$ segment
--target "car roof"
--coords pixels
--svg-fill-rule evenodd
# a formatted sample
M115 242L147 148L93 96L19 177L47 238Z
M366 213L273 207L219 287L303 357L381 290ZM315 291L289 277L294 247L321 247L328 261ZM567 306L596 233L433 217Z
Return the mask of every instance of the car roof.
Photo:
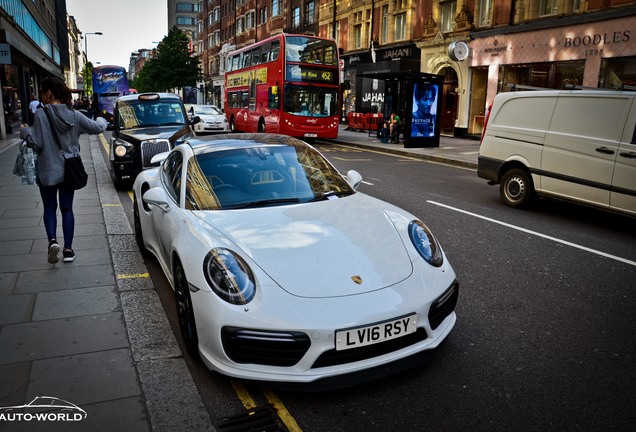
M287 145L296 146L309 146L299 139L284 135L274 134L252 133L233 133L231 134L221 134L210 136L192 138L187 141L190 146L196 155L212 152L232 149L251 148L267 146Z
M133 101L141 99L150 95L158 95L158 100L168 100L176 102L181 102L180 96L174 93L156 92L146 92L142 93L138 93L122 96L117 100L124 101Z

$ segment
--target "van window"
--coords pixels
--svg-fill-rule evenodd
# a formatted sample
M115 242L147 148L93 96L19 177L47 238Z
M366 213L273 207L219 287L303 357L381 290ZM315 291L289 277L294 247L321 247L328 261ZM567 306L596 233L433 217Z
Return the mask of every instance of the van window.
M559 96L556 108L550 128L552 132L572 134L580 136L616 141L620 140L625 124L626 118L631 102L630 98L610 97L577 97Z

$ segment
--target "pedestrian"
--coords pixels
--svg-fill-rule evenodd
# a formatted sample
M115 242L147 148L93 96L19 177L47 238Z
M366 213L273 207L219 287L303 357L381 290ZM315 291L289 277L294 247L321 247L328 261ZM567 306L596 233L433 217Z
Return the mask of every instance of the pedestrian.
M34 120L35 114L38 108L42 107L41 103L37 98L35 94L31 94L31 100L29 106L29 113L28 111L29 119L29 126L32 126Z
M72 248L74 233L74 221L73 206L74 190L64 185L64 171L65 157L78 156L80 152L79 135L83 133L98 134L106 130L107 122L102 118L93 121L71 108L72 100L71 92L64 82L53 77L42 80L39 93L45 108L36 110L33 127L22 124L20 128L20 136L37 154L37 181L44 208L43 219L48 239L48 262L54 264L60 260L58 256L60 249L56 236L58 196L64 237L63 262L74 262L75 254ZM47 115L47 111L57 134L63 151L59 149Z
M399 136L401 125L401 120L399 116L393 111L390 116L389 125L389 134L390 140L389 138L389 143L393 142L398 143L399 141Z

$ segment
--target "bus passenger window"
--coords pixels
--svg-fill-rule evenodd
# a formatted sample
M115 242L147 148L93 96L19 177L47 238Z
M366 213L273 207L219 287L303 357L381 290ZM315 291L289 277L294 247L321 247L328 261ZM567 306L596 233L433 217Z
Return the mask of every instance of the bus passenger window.
M243 63L242 67L247 67L251 66L251 52L246 52L242 54L242 57Z
M271 48L271 44L270 43L266 43L268 44L263 45L261 49L261 54L260 63L265 63L269 61L269 53Z
M248 92L242 92L240 93L241 99L241 108L248 108L249 106L249 96Z
M261 51L260 47L256 48L252 51L252 59L251 61L252 65L256 65L260 64L261 52Z
M270 61L272 61L278 59L279 54L280 50L280 41L273 41L272 44L270 55Z

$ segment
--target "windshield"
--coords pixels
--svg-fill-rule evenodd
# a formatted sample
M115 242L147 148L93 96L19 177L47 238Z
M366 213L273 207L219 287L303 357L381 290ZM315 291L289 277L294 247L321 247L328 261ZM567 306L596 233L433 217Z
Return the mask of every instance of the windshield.
M219 115L223 114L220 109L214 106L201 106L199 107L193 107L194 115Z
M327 199L334 199L355 193L353 189L346 181L321 154L309 147L289 145L270 145L266 146L217 151L198 155L195 164L191 161L188 168L188 181L186 189L187 208L202 210L231 209L262 207L276 205L287 205ZM203 177L208 182L201 182Z
M337 114L337 90L319 87L308 86L286 85L284 91L284 109L288 114L316 117L325 117L332 116Z
M133 101L119 102L118 109L119 116L118 121L119 128L123 130L151 126L174 125L186 125L186 119L180 103L171 101L139 101L135 100Z
M287 36L285 40L285 52L287 61L329 65L337 65L337 58L336 45L334 41L328 40L317 39L309 37L297 36Z

